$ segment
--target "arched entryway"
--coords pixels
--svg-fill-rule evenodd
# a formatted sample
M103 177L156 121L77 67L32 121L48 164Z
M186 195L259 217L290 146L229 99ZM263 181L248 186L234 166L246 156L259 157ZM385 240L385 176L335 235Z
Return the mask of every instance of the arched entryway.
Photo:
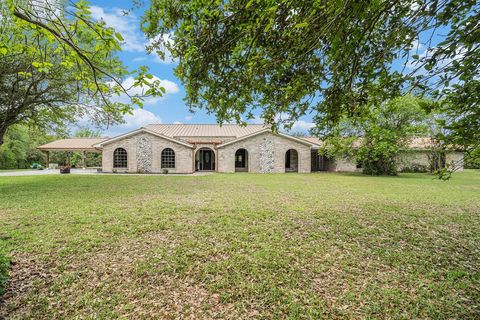
M240 148L242 149L238 149L235 153L235 157L234 162L235 160L235 172L248 172L248 152L246 149Z
M286 151L285 156L285 172L298 172L298 152L294 149L290 149Z
M216 166L215 157L215 153L212 149L204 147L197 150L195 157L195 170L198 171L215 171Z

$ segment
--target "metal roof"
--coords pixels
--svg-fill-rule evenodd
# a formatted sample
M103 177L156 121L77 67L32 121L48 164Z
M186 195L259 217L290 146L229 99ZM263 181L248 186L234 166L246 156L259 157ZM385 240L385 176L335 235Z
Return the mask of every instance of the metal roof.
M428 137L412 137L408 139L408 146L412 149L416 149L420 150L425 149L430 149L435 146L435 142L432 138ZM305 140L314 144L321 146L323 145L323 141L320 139L316 137L302 137L301 139ZM353 147L359 147L361 144L362 138L359 138L353 142Z
M93 146L109 139L110 138L104 137L101 138L70 138L57 140L40 146L37 149L45 151L97 151L99 150Z
M258 132L268 128L268 127L262 124L251 124L244 126L233 124L224 124L221 126L217 124L151 124L144 127L147 129L160 134L171 137L231 137L238 138Z

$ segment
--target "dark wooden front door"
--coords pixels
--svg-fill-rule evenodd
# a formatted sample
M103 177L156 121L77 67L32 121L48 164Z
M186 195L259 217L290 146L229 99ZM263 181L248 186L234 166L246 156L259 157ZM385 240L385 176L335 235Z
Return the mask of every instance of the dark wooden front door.
M202 158L203 162L203 170L213 170L212 159L213 161L212 156L213 152L210 150L202 150L203 152Z
M197 152L199 152L198 157L199 164L198 165L198 170L203 171L211 171L215 170L215 155L213 151L211 150L206 149L202 149Z

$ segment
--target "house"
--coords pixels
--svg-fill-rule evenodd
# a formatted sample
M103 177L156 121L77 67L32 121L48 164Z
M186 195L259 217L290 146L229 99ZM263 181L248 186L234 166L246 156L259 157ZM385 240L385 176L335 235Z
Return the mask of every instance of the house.
M102 168L104 172L179 173L192 173L198 171L212 171L229 173L240 172L273 173L295 172L306 173L314 171L361 171L354 159L331 160L317 153L322 141L313 137L296 137L283 133L274 133L264 125L250 125L244 126L229 124L222 125L204 124L153 124L101 142L94 146L103 152ZM429 167L430 138L416 138L411 141L412 149L402 154L399 160L401 169L416 166ZM452 151L446 154L446 162L461 161L464 153Z
M221 126L209 124L152 124L134 131L103 141L95 146L103 151L103 172L147 172L192 173L196 171L239 172L277 173L290 172L301 172L306 173L311 171L311 152L319 146L312 142L283 133L273 133L269 128L262 125L249 125L245 126L226 124Z

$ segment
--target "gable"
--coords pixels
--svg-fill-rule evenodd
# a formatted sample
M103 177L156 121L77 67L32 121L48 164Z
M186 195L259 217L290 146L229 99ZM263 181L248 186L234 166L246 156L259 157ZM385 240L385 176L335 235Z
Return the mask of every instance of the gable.
M242 137L226 142L217 146L217 148L221 148L239 142L254 138L255 137L262 134L267 133L268 133L274 136L279 137L290 140L303 145L310 147L314 146L315 145L305 140L294 137L284 133L278 132L279 133L274 133L269 129L264 129L264 130Z
M190 144L183 141L154 132L145 128L141 128L127 133L102 142L95 146L101 148L109 144L128 138L133 137L137 135L146 133L166 140L192 149L194 148L194 146Z

